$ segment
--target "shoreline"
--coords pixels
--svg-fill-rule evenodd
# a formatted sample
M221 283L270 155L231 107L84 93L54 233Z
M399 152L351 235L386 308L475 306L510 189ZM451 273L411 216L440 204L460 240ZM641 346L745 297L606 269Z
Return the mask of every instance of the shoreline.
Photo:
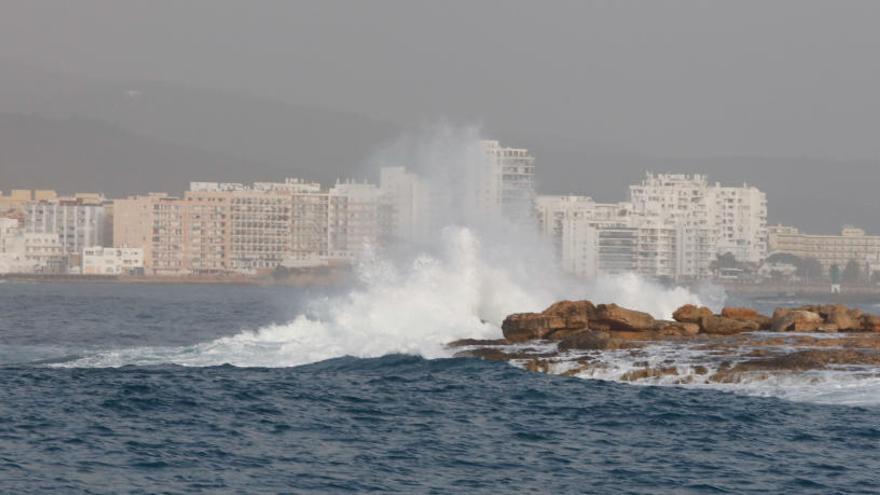
M350 273L339 272L325 275L307 274L288 275L282 278L275 278L271 276L144 276L118 275L76 275L54 274L0 274L0 283L9 282L38 283L87 283L163 285L227 285L256 286L299 287L328 287L344 285L350 278Z

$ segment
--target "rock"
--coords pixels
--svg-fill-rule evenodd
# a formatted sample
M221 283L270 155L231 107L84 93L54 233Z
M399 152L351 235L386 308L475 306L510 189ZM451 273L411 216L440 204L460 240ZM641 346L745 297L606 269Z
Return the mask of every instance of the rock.
M567 329L562 329L553 331L547 334L544 338L548 340L558 341L563 340L571 336L588 330L584 329L569 329L565 328Z
M835 333L839 331L839 327L837 325L829 323L824 323L818 326L816 330L817 332L828 333Z
M578 301L566 301L568 300L555 303L546 309L541 314L547 316L563 318L564 324L564 328L569 330L582 329L586 328L596 309L592 302L586 300Z
M700 325L696 323L669 321L657 321L652 329L659 335L664 336L692 336L697 335L700 331Z
M775 316L770 330L778 332L792 331L799 332L812 332L817 330L824 322L822 318L819 314L810 311L798 310L792 310L784 313L784 316L777 318Z
M855 319L848 309L842 308L829 313L825 317L825 321L827 325L832 325L836 327L838 331L856 331L862 329L862 325L857 316Z
M624 381L635 381L647 378L666 376L675 376L679 374L675 367L668 367L666 368L644 368L630 371L623 374L620 379Z
M448 347L484 346L501 346L510 344L509 340L503 339L460 339L447 344Z
M733 372L772 371L801 371L819 369L823 369L830 365L875 365L880 364L880 354L847 349L813 349L809 350L798 351L783 355L746 361L738 364L729 370Z
M595 319L598 324L604 324L609 326L610 330L649 330L654 326L655 322L654 318L650 315L646 313L623 308L615 304L601 304L596 307L595 315Z
M769 330L772 325L772 320L770 317L760 314L755 309L740 307L726 307L722 309L721 316L728 318L755 322L759 325L759 329L764 330Z
M771 317L773 321L774 320L778 320L783 318L787 316L792 310L793 309L778 307L776 308L775 308L773 313Z
M542 339L551 332L560 329L565 328L565 322L563 318L556 316L549 316L538 313L521 313L508 316L502 323L502 331L505 338L511 342L522 342L537 339Z
M565 351L574 349L583 350L610 350L623 349L633 347L633 344L624 339L612 337L612 332L596 331L585 331L572 336L561 341L558 347L560 351Z
M756 322L752 321L735 319L718 316L704 316L700 321L701 332L706 334L715 335L731 335L744 332L756 331L760 329L760 325Z
M699 323L703 317L713 316L713 312L707 307L698 307L691 304L687 304L677 309L673 314L673 319L678 322L695 323Z
M862 325L861 326L863 330L867 331L876 332L880 332L880 316L870 315L864 315L861 320Z
M751 308L739 307L724 307L721 312L721 316L728 318L739 319L751 319L760 315L757 311Z
M525 363L525 369L532 372L536 372L549 373L550 369L550 362L546 360L542 359L531 359Z
M472 350L460 352L455 355L457 357L474 357L490 361L508 361L514 358L513 356L495 348L481 348Z

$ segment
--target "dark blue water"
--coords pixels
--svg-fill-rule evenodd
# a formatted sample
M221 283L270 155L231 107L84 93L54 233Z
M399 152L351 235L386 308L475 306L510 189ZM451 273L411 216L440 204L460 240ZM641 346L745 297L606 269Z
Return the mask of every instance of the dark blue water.
M5 284L0 287L0 466L0 493L329 493L352 492L451 493L880 493L880 416L877 409L799 403L739 396L715 391L633 386L528 373L504 364L465 359L426 360L405 355L363 360L342 358L295 368L175 367L126 367L115 369L48 368L40 360L124 345L188 344L289 318L304 297L303 291L277 288L150 286L83 284Z

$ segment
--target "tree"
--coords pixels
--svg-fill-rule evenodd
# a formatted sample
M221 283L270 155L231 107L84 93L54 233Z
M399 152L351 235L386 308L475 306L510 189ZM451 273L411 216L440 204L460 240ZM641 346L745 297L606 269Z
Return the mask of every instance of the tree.
M787 253L774 253L768 257L766 261L770 263L789 264L795 266L797 270L796 274L800 279L813 280L823 279L827 275L820 261L813 257L807 257L803 258Z
M833 264L830 268L830 276L833 284L837 284L840 283L841 275L839 266L837 264Z
M858 262L854 260L850 260L846 265L843 271L842 276L842 281L849 283L855 283L860 280L861 272L861 268Z
M716 255L716 259L710 263L710 269L714 271L721 269L741 269L742 265L736 258L732 253L728 252L727 253Z

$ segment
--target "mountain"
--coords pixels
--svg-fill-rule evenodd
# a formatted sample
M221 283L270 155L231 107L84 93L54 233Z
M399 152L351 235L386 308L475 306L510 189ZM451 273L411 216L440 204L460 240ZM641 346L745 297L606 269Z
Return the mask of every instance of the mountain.
M61 127L75 122L86 127L83 132L71 131L70 139L83 138L83 133L96 133L108 138L111 134L130 140L118 146L134 146L132 140L141 139L140 147L170 156L191 156L193 161L177 161L164 178L151 178L152 183L168 184L182 177L197 177L204 180L224 180L237 176L244 180L268 180L297 177L329 183L344 177L360 178L367 175L367 163L377 146L399 135L401 131L396 125L341 111L267 100L240 94L154 82L104 82L69 77L16 64L0 65L0 89L0 112L38 116L27 129L44 131L63 141ZM34 169L31 174L16 175L16 179L32 183L54 169ZM25 151L7 137L4 141L13 148L6 152L24 158ZM118 184L129 192L141 190L143 182L139 180L130 182L128 187ZM88 166L111 170L114 163L96 163ZM23 124L24 120L7 117L5 125ZM130 155L126 159L129 163L142 160ZM169 189L178 190L184 186L175 182ZM121 170L113 174L121 179L124 175ZM12 180L4 175L0 178L4 183Z
M245 180L258 173L263 164L246 161L218 153L160 141L140 136L104 122L84 118L48 119L42 116L0 113L0 189L25 188L42 188L57 189L67 192L100 192L112 196L117 196L154 191L181 192L190 180Z
M267 100L247 95L154 82L108 82L75 78L25 66L0 62L0 113L0 152L0 190L16 187L43 187L124 195L153 190L181 192L190 180L255 181L299 177L329 184L342 177L375 178L376 150L406 132L408 127L347 112ZM880 161L837 160L813 157L655 157L588 139L574 140L528 128L528 122L490 122L483 134L513 146L527 147L537 156L539 192L546 193L577 193L591 195L598 201L623 201L629 184L640 181L645 171L707 174L710 180L730 184L750 183L768 194L769 221L792 224L811 232L836 233L843 224L855 224L880 234L880 197L874 187L880 180Z

